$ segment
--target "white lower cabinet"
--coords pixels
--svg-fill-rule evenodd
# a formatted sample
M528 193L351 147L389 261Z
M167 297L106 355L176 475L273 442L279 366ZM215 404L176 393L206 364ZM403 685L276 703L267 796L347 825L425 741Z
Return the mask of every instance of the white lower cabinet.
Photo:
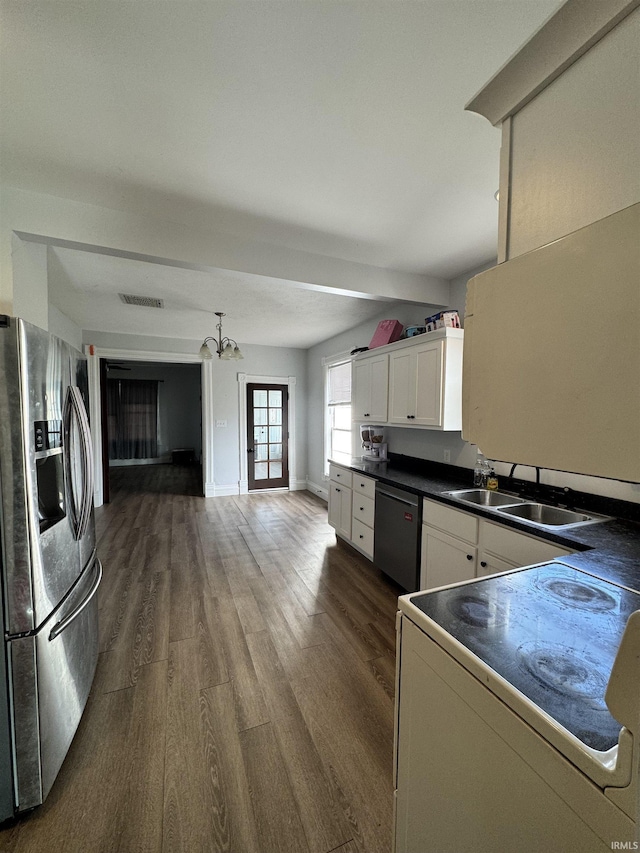
M328 521L335 529L337 534L348 541L369 559L373 561L374 547L375 479L354 473L348 469L330 464L330 479Z
M421 588L429 589L473 578L476 574L477 548L463 541L423 524L422 534L421 571Z
M336 532L347 539L351 539L352 506L352 490L342 485L338 485L332 482L330 485L329 500L328 523L335 528Z
M338 534L347 539L351 538L352 500L352 472L348 469L330 463L330 479L328 509L328 521Z
M358 548L366 556L373 561L374 547L374 533L373 528L367 526L357 519L353 517L352 522L352 529L351 538L352 544Z
M423 499L423 514L420 588L426 590L482 576L498 573L567 555L572 551L556 544L477 517L471 514L438 502Z
M480 550L478 555L477 576L486 576L510 570L519 566L517 563L512 563L506 560L500 558L486 551Z
M571 550L556 544L483 519L479 525L479 540L480 560L486 562L486 567L480 564L478 574L493 574L489 569L492 563L498 567L500 562L506 563L508 568L520 567L549 560L570 554ZM499 567L495 571L507 570Z
M423 515L420 584L420 589L431 589L448 584L471 579L476 577L478 525L478 519L473 515L427 499L423 499Z

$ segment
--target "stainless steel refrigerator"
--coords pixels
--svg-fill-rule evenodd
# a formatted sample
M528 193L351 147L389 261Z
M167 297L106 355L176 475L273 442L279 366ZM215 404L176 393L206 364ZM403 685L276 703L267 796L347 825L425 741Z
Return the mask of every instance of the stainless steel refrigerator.
M79 724L94 676L98 650L96 595L103 571L96 556L93 511L93 461L88 416L87 358L63 341L19 319L0 314L0 578L2 645L0 657L0 821L41 804L51 789Z

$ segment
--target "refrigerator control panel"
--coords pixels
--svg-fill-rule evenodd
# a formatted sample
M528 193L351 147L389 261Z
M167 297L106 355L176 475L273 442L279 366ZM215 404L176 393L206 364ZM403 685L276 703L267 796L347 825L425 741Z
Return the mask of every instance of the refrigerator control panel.
M58 420L50 421L34 421L34 431L35 451L39 452L62 447L62 422Z

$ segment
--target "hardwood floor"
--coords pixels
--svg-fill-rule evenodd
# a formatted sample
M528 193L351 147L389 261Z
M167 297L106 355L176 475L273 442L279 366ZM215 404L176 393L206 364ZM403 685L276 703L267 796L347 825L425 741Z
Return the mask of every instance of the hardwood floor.
M65 763L45 805L0 832L1 853L185 852L290 853L388 853L391 848L394 661L396 599L401 590L347 546L339 545L327 521L326 504L307 492L287 492L207 499L198 496L197 469L175 465L116 469L111 482L111 503L96 512L99 553L105 569L100 595L100 658L88 705Z

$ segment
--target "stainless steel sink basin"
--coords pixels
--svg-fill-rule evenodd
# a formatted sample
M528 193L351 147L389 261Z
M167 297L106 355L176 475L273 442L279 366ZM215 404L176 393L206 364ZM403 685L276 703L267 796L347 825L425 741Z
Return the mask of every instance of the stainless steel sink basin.
M510 516L532 526L542 529L555 530L564 529L611 520L607 517L571 510L539 503L503 492L477 488L443 492L444 496L454 498L459 501L488 509L502 516Z
M444 494L450 497L480 506L489 507L497 507L524 503L523 499L503 492L480 489L473 489L469 490L461 490L446 492Z
M497 511L503 514L512 516L539 526L554 528L572 526L606 520L605 518L571 510L537 503L524 503L518 506L507 506L499 507Z

